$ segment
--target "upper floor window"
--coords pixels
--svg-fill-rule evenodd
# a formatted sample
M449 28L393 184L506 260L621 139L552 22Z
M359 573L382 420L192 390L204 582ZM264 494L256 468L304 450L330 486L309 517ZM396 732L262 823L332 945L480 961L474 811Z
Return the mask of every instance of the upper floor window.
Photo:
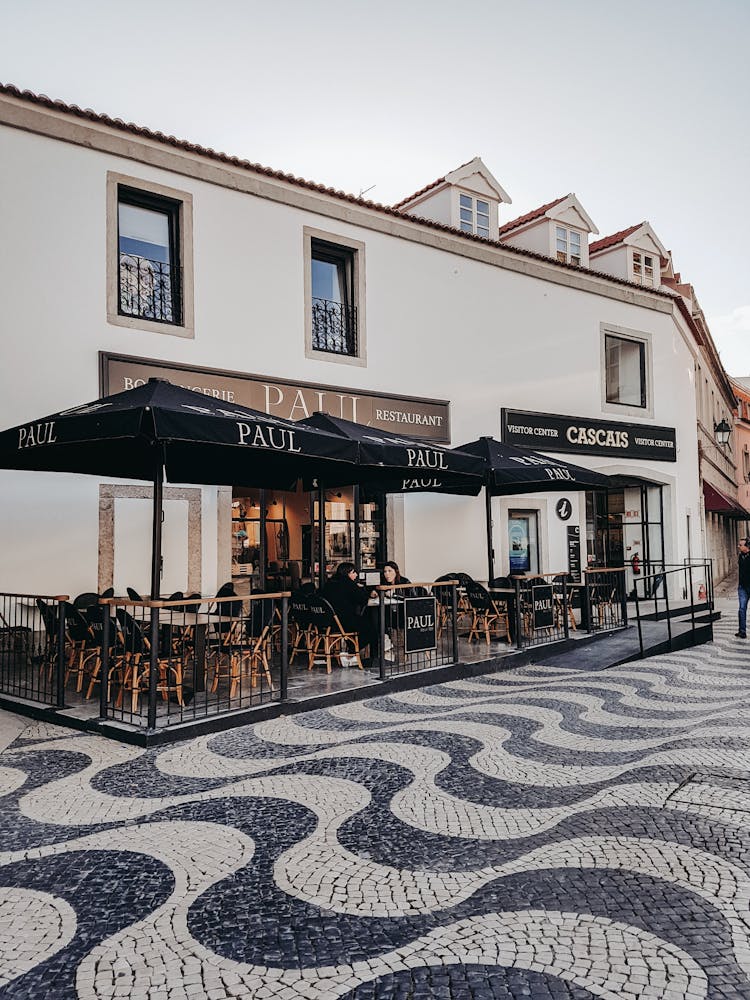
M605 338L606 402L643 408L647 406L646 393L646 344L642 341L628 339L607 334Z
M563 262L568 262L580 266L581 264L581 234L574 230L570 230L564 227L556 226L556 260Z
M655 259L653 255L647 255L637 251L633 251L632 255L633 263L633 280L638 283L653 287L655 284Z
M489 202L461 193L459 197L460 227L462 231L476 234L486 238L490 237L490 207Z
M181 325L182 317L179 216L181 203L150 193L120 186L118 192L119 314L162 323Z
M312 337L312 350L357 357L357 312L354 293L354 272L355 250L313 238L311 242Z

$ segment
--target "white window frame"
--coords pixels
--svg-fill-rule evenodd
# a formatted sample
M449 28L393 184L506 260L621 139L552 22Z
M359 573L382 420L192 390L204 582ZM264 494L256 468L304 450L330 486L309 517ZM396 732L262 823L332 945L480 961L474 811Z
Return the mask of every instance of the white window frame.
M330 363L361 367L367 367L367 346L365 310L366 296L365 267L365 243L330 232L304 226L302 232L303 242L304 294L304 347L305 357ZM343 248L352 252L352 283L353 303L357 311L357 354L353 356L317 350L313 346L312 307L312 240L317 240Z
M608 323L601 323L600 328L600 364L601 408L603 413L626 415L632 418L654 418L653 363L652 337L650 333L631 329ZM607 374L606 341L607 336L614 337L623 340L630 340L644 345L644 370L646 407L631 404L616 403L607 401Z
M163 335L194 339L195 335L193 241L193 207L191 194L143 179L108 171L106 178L106 225L107 229L106 278L106 315L109 324L140 331L148 331ZM181 268L181 324L157 322L145 318L119 313L120 298L119 231L119 187L138 190L179 203L179 240L178 255Z
M491 234L492 214L492 206L489 198L482 198L459 190L458 197L458 224L461 231L474 234L489 239ZM486 225L482 224L480 232L480 219L486 219ZM486 211L480 211L480 206L486 206ZM469 204L464 204L464 200Z
M582 266L583 260L582 250L584 242L584 234L575 229L561 225L555 222L553 226L553 232L554 258L559 262L571 263L577 266ZM578 254L573 254L573 237L578 237Z
M631 252L631 258L632 280L637 283L645 287L656 287L656 263L658 255L646 252L642 250L634 249Z

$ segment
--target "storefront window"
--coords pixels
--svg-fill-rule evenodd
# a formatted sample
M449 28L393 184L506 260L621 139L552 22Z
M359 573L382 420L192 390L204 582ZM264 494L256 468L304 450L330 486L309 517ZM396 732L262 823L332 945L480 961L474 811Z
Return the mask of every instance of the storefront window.
M319 557L318 494L305 492L300 484L295 492L237 489L232 502L232 577L237 582L246 579L253 591L264 587L266 591L296 589L300 584L317 581ZM353 487L325 491L325 571L329 576L341 562L352 561L364 572L374 572L385 562L385 495ZM354 514L358 503L358 519Z

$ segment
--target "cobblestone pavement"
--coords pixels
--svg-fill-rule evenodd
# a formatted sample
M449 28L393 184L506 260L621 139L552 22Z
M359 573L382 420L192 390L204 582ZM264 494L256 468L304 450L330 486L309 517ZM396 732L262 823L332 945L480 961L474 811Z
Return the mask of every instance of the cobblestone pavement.
M0 755L0 997L168 1000L247 998L536 998L645 998L649 1000L750 999L750 645L734 638L733 618L727 615L712 646L601 671L529 667L265 723L157 750L145 751L31 722Z

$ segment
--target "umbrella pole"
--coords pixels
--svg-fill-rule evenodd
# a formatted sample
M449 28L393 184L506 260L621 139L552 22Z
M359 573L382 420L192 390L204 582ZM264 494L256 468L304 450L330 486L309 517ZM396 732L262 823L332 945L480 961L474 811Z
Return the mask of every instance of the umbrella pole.
M163 493L164 470L161 449L159 449L157 466L154 478L153 505L151 586L150 600L158 600L160 596L161 584L162 541Z
M486 531L487 541L488 579L490 586L495 575L494 566L493 532L492 529L492 509L491 505L492 497L488 486L484 486L485 501Z
M318 563L318 586L322 590L326 582L326 562L325 543L326 539L325 524L325 489L321 486L318 490L318 554L319 558Z

